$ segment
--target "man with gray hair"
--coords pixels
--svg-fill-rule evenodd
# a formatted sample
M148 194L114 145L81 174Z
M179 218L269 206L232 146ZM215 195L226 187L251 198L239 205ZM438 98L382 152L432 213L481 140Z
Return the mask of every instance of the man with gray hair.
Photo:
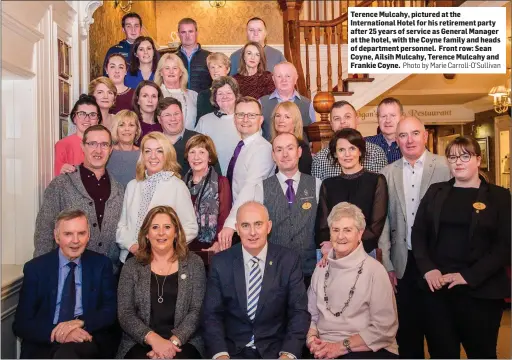
M389 209L385 225L379 241L379 246L382 250L383 256L383 262L396 293L399 321L400 326L397 334L400 356L404 358L424 359L424 321L421 315L422 291L417 284L422 280L412 252L411 237L411 230L414 223L415 215L421 200L425 193L432 184L449 180L451 176L445 156L433 155L425 148L428 135L422 122L416 117L409 116L398 122L396 129L396 138L403 158L399 159L382 169L381 173L386 177L389 196Z

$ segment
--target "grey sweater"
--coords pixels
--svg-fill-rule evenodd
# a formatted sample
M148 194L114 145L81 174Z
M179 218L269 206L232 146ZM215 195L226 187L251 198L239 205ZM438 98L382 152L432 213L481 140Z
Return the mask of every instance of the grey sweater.
M49 252L57 247L54 237L55 219L61 211L79 209L86 213L90 228L90 238L87 248L107 256L112 260L115 273L118 264L120 251L116 241L116 231L122 209L124 194L123 186L119 183L109 174L111 186L111 193L105 204L104 215L101 230L98 225L94 202L87 192L81 180L80 172L77 168L75 172L61 175L52 180L44 192L44 198L36 220L34 239L34 257L42 255Z
M128 259L122 269L118 289L118 317L123 333L121 343L118 350L117 358L123 358L130 349L136 344L144 344L144 338L151 329L149 326L150 322L151 302L150 292L151 276L151 266L141 264L133 257ZM178 276L178 293L176 302L174 327L171 332L180 340L182 344L189 343L195 347L203 357L204 355L204 346L203 341L199 334L200 314L205 292L206 275L203 262L199 256L190 252L183 261L179 261Z

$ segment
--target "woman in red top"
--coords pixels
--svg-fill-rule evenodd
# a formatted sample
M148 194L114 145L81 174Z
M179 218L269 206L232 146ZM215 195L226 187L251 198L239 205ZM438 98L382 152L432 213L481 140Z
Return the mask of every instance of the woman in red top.
M266 58L264 50L258 42L248 42L242 50L243 57L241 55L238 72L234 77L237 81L239 85L241 96L250 96L258 99L263 96L268 95L275 91L275 87L271 72L265 70L266 68Z
M223 227L225 221L231 209L232 202L231 191L228 179L220 175L215 171L214 166L217 162L217 156L214 143L211 138L205 135L199 134L190 138L185 147L185 157L191 168L184 177L185 182L190 191L196 214L199 229L197 238L192 241L189 245L190 250L202 250L218 252L220 249L217 239L218 234Z
M105 70L109 78L113 83L117 90L117 95L115 99L114 105L110 110L111 114L115 114L121 110L132 110L132 101L135 91L124 84L124 80L127 73L127 63L124 57L118 53L114 53L109 56L107 60L106 68Z

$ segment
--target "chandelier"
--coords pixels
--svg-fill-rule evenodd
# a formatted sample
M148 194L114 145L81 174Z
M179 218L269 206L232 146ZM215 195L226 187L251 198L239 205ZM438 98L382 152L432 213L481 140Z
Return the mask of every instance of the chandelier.
M131 0L125 1L126 4L123 5L123 1L119 0L115 0L114 3L114 8L115 8L119 7L123 12L127 13L131 11L133 1Z
M208 2L211 7L218 8L224 7L226 5L226 1L224 0L212 0Z
M509 74L507 82L505 85L496 86L491 89L488 95L493 97L494 101L494 109L496 113L501 114L506 112L511 106L511 93L510 84L511 80L510 73L510 68L507 69Z

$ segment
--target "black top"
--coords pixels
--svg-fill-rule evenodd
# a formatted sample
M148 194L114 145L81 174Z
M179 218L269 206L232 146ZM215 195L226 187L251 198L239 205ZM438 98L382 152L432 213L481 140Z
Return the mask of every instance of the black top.
M93 172L81 164L79 167L79 171L82 182L87 192L93 200L95 208L97 219L97 223L93 222L91 226L95 227L98 226L101 230L101 227L105 209L105 204L110 196L111 190L110 178L106 169L103 176L98 180Z
M505 267L510 264L511 252L511 199L510 190L488 183L481 177L481 183L476 196L470 204L471 218L467 231L461 232L467 243L466 257L459 265L466 264L458 270L468 284L470 294L476 298L501 299L510 296L510 281L507 277ZM449 197L453 196L452 191L455 179L449 181L432 184L422 199L416 215L411 235L412 249L419 270L422 276L429 271L436 269L441 270L438 261L437 248L440 241L442 219L446 206L451 206L454 212L467 212L469 200L455 203ZM458 239L458 244L464 244L464 239ZM427 286L424 291L429 291ZM448 201L453 204L447 205Z
M355 174L347 175L343 174L339 176L326 179L323 181L320 192L318 209L315 228L316 232L316 242L318 247L324 241L330 241L330 232L327 222L327 218L333 207L339 203L344 202L348 202L357 206L361 209L365 217L366 223L366 227L362 237L364 247L366 252L370 252L376 248L385 223L388 209L388 192L386 180L382 174L377 174L363 169Z
M171 330L174 328L175 310L178 292L178 271L167 276L158 275L151 271L151 283L150 287L151 297L150 328L156 333L162 337L168 339L172 336ZM159 303L158 300L158 294L162 295L163 291L163 302Z
M472 205L475 203L478 190L477 188L465 188L453 187L450 192L442 208L441 213L439 229L439 237L433 259L438 265L441 272L444 273L458 272L468 266L469 242L469 231L473 209Z

